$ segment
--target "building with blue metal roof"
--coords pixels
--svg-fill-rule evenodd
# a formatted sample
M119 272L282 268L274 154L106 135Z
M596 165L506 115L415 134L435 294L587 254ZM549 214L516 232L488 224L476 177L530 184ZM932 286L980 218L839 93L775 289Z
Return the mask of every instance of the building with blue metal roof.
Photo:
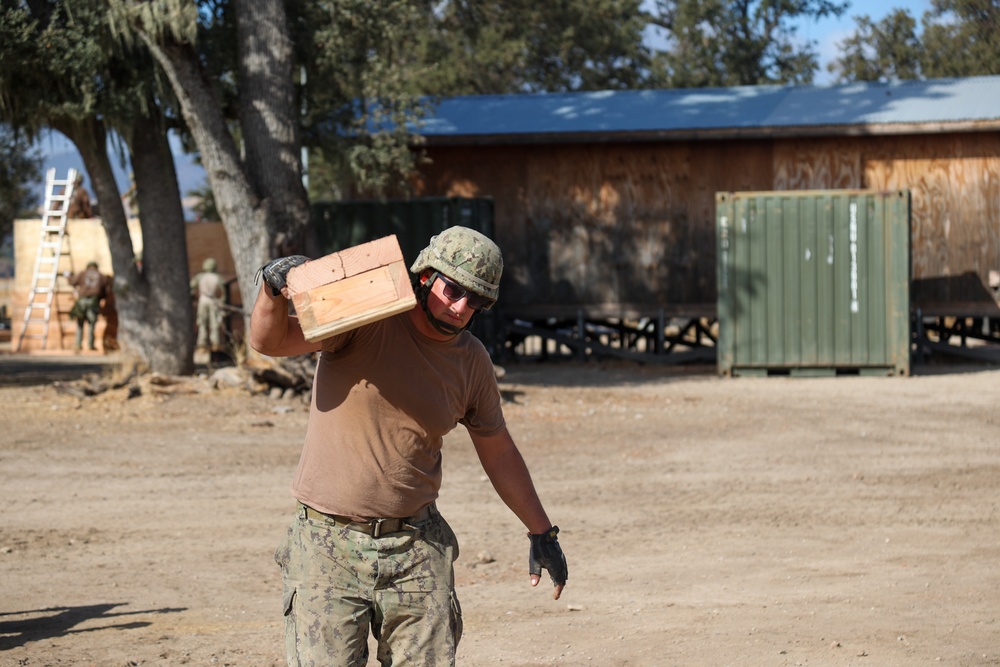
M813 136L906 132L954 131L962 127L978 130L1000 127L1000 76L885 83L855 83L832 86L751 86L722 88L642 90L454 97L443 100L416 130L432 144L533 142L542 139L580 141L691 137L720 138L769 134Z
M927 311L958 316L998 313L994 289L1000 282L1000 76L957 79L816 86L772 86L459 97L442 100L419 128L427 158L414 187L418 196L490 198L494 203L494 235L504 252L506 265L502 311L507 318L537 323L576 317L610 321L648 321L664 312L710 317L716 300L716 201L722 192L907 191L911 200L910 245L914 305Z

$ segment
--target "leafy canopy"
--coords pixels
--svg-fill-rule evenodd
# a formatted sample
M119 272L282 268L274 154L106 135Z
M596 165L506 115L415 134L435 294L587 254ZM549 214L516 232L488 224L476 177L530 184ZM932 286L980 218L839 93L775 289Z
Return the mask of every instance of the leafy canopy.
M691 87L810 83L819 65L814 42L799 43L795 21L843 15L850 3L823 0L654 0L649 14L650 23L661 31L666 43L655 55L651 78L652 85L667 87Z
M876 24L866 15L855 17L856 25L855 32L840 44L842 55L829 68L840 81L885 81L930 78L963 77L1000 74L1000 0L934 0L931 9L924 13L919 32L915 18L906 9L898 9Z

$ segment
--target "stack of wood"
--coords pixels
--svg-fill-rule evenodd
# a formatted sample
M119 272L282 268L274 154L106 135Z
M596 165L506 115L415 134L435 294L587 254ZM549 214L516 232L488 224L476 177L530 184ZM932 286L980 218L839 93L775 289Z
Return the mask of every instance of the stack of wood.
M317 358L316 354L283 358L270 358L263 362L256 362L253 368L248 368L257 393L265 392L275 398L288 398L294 396L307 397L311 392Z

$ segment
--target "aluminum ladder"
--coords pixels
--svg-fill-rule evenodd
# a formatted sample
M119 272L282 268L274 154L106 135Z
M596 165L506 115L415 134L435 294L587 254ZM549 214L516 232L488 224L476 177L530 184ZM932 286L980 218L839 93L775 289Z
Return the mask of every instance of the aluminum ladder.
M57 179L55 167L47 171L46 186L46 195L41 224L41 234L31 286L20 333L15 349L17 353L26 339L41 340L40 349L46 350L53 311L56 315L60 334L60 348L63 343L63 334L59 294L73 294L68 285L60 285L59 279L67 273L72 273L72 261L69 249L69 237L67 231L68 210L78 172L71 168L65 180ZM65 261L69 267L62 267Z

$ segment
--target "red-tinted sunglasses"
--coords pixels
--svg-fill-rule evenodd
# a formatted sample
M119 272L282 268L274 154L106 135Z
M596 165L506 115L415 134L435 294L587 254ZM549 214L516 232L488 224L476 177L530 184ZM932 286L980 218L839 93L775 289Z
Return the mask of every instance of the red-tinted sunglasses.
M453 302L458 302L465 298L469 307L476 311L489 310L493 307L495 301L479 294L469 291L461 285L451 280L437 271L431 279L432 285L434 278L440 279L444 285L443 292L444 296Z

